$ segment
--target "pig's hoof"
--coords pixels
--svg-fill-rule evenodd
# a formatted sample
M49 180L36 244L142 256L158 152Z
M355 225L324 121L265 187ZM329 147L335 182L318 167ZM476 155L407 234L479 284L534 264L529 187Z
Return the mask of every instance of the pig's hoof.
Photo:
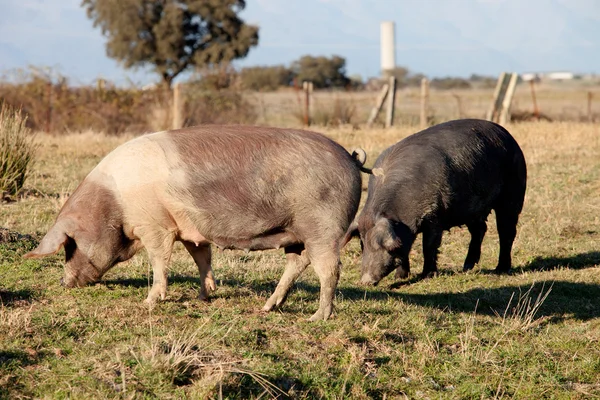
M200 293L199 298L199 300L207 302L209 301L209 294L204 293Z
M323 320L324 321L328 320L332 315L333 314L331 309L326 310L318 309L316 313L309 318L309 322L314 322Z
M216 290L216 284L213 278L207 278L205 285L209 292L212 292Z
M166 289L165 289L158 287L152 287L150 291L146 300L146 302L150 304L154 303L159 300L165 300L166 296Z
M493 272L498 275L509 274L510 274L510 268L503 268L497 267Z
M425 279L432 278L438 275L437 269L433 271L423 271L420 275L420 279Z
M144 302L150 309L153 309L155 307L156 303L157 302L149 297L147 297Z
M395 277L397 279L404 279L408 277L409 275L409 271L401 268L399 268L396 270Z
M261 310L263 312L267 313L271 311L275 308L276 304L275 298L274 300L272 296L265 304Z
M199 298L200 300L204 301L208 301L209 299L210 294L214 292L216 289L216 285L213 279L207 279L201 287Z
M467 272L473 269L475 265L474 263L465 263L463 267L463 272Z
M273 308L273 306L266 305L262 307L261 312L266 313L270 312Z

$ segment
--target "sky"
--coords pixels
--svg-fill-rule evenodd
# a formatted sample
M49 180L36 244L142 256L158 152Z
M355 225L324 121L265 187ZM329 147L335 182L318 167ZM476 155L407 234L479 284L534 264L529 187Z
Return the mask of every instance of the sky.
M365 78L379 75L380 65L379 37L381 21L394 21L396 28L396 64L431 77L482 75L496 75L503 71L526 72L542 72L564 70L580 73L600 73L600 0L248 0L241 16L246 22L259 26L259 43L237 66L289 64L303 55L339 55L347 59L347 73ZM146 70L126 70L105 55L105 39L87 17L78 0L0 0L0 71L12 71L30 66L49 67L78 83L90 83L99 77L119 83L143 84L158 81L158 76Z

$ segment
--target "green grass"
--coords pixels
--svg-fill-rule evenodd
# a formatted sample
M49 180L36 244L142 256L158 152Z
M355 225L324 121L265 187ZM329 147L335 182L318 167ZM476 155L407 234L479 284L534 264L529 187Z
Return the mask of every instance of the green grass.
M343 270L337 292L335 317L327 322L306 322L317 308L319 284L310 268L302 275L282 309L268 314L258 312L283 273L283 255L276 251L248 253L214 250L214 266L218 288L209 302L200 302L196 267L181 245L176 245L167 299L150 311L145 304L150 269L144 252L110 271L99 285L69 290L60 287L63 259L61 255L42 260L21 260L51 224L65 197L105 153L124 139L92 135L40 138L40 158L28 184L43 194L1 206L0 225L33 237L3 235L0 250L0 398L270 398L275 396L296 398L537 399L584 399L600 397L600 216L600 166L600 128L593 125L532 123L509 127L523 148L529 166L529 187L513 255L514 271L509 277L492 275L498 253L497 235L491 215L480 264L467 275L459 271L469 243L466 229L456 228L445 234L440 253L440 276L420 282L413 277L396 285L390 276L376 288L358 287L360 256L358 242L352 241L342 254ZM326 132L349 148L360 145L370 154L369 166L380 151L411 131L400 127L391 131L331 130ZM411 255L414 275L420 272L422 260L418 243Z

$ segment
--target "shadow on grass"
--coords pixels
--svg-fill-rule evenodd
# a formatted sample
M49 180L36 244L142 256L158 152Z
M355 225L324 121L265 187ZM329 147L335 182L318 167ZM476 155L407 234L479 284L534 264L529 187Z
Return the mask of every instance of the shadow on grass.
M0 350L0 379L0 399L25 398L33 398L32 394L27 392L24 385L17 375L13 374L25 367L39 363L40 357L44 357L44 354L39 354L36 356L32 356L21 350Z
M583 253L567 257L537 257L530 262L520 267L515 268L515 271L519 272L532 271L543 271L557 269L562 267L572 269L581 269L588 268L600 265L600 252L596 251Z
M417 285L420 279L411 276L408 280L393 284L390 288L382 287L365 289L360 287L338 287L338 291L344 300L378 302L386 302L390 299L396 299L412 304L456 312L473 313L477 307L477 314L486 315L503 314L513 296L511 307L515 307L517 299L531 288L531 284L506 286L493 288L475 288L462 292L452 292L444 291L421 294L417 293L402 293L402 286ZM534 303L541 290L547 291L552 284L552 291L537 313L537 317L546 316L559 318L565 315L571 315L575 318L585 320L600 317L600 304L597 300L600 296L600 285L566 281L547 282L544 288L539 282L532 289L529 296ZM581 269L600 264L600 252L590 252L567 257L539 257L521 267L514 268L513 273L550 270L562 267ZM238 287L247 288L266 298L272 294L276 286L277 281L246 281L229 278L217 281L219 286ZM318 300L320 286L301 281L295 284L292 291L301 291L307 294L311 299ZM141 279L120 279L103 282L108 286L119 285L138 287L148 287L148 280ZM171 283L183 283L198 287L200 283L198 277L174 276L169 278ZM440 276L458 275L462 274L440 271ZM493 270L478 272L484 274L493 274ZM213 297L220 296L218 290Z
M35 358L29 356L26 352L19 350L0 350L0 368L12 369L16 369L35 364L36 363Z
M152 287L152 280L149 281L147 278L120 278L118 279L114 279L102 280L98 283L106 285L109 289L115 286L127 286L137 288ZM199 287L200 281L198 277L190 276L181 276L169 276L168 280L169 284L178 283L191 284Z
M600 317L600 304L595 300L600 294L600 286L591 284L565 281L553 281L555 282L537 283L532 288L532 284L520 285L514 285L492 288L476 288L461 292L445 292L420 294L391 291L368 291L365 296L365 291L352 288L341 289L345 299L376 301L387 301L391 298L401 300L407 303L454 312L469 313L475 312L480 315L503 315L509 304L511 308L515 307L519 298L531 289L529 296L532 306L542 290L545 294L551 287L551 291L536 315L560 318L566 315L571 315L578 319L585 320Z
M10 306L17 305L24 302L29 303L35 298L36 294L32 291L27 289L15 290L16 291L1 289L0 287L0 305L5 306Z

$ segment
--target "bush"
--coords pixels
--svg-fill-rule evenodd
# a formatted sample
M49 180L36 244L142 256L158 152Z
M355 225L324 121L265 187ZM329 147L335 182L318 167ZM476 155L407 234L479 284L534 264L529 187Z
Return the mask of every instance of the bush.
M335 55L330 58L322 56L312 56L306 55L291 64L291 69L295 75L298 82L308 81L312 81L315 88L322 88L345 87L351 82L346 75L345 66L346 62L345 58Z
M52 132L60 133L72 131L82 131L90 129L111 134L118 134L126 131L141 132L148 130L146 120L148 106L168 100L168 92L166 99L162 99L165 95L159 88L150 90L140 90L136 88L119 88L107 82L99 81L97 86L69 86L68 78L60 75L42 74L35 70L22 72L16 79L4 79L0 84L0 102L21 110L27 117L27 127L35 131L48 129Z
M199 88L198 83L192 82L185 85L184 94L185 104L183 112L184 118L184 126L191 126L205 124L251 124L256 122L257 114L254 106L245 99L241 91L233 89L221 90L203 90Z
M172 128L172 92L161 85L148 85L142 88L132 87L123 88L102 80L95 85L77 86L70 85L65 77L45 75L33 71L22 74L16 79L0 79L0 103L21 110L26 119L27 127L35 132L48 128L53 133L76 132L91 130L112 134L118 134L126 132L141 133ZM194 79L182 85L183 118L185 126L207 123L254 123L257 117L255 109L243 95L239 87L239 75L231 68L206 70L196 75Z
M431 81L430 85L432 88L444 90L457 89L469 89L473 86L471 84L468 80L462 78L454 77L447 77L445 78L435 78Z
M28 170L32 163L36 147L29 129L26 126L26 117L23 116L20 110L14 110L4 104L0 109L0 189L10 195L15 195L23 186L28 175Z
M249 67L241 69L240 74L242 86L246 89L257 91L269 91L276 90L280 87L285 86L289 86L293 78L293 74L291 70L283 66L259 66L255 67Z

